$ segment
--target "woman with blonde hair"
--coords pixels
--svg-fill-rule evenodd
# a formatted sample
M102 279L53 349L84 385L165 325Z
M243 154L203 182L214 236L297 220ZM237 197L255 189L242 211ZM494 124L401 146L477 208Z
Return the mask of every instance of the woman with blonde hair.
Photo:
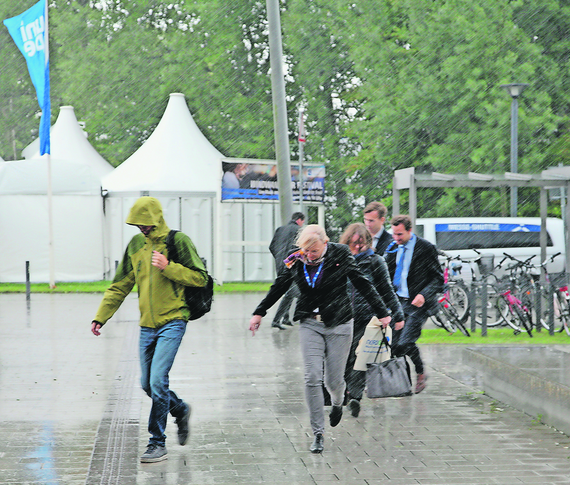
M267 311L287 290L294 281L298 286L300 294L293 319L300 322L300 341L304 362L305 393L314 440L310 447L310 452L317 453L323 452L324 416L323 376L325 385L331 396L332 408L329 417L331 427L337 426L342 417L342 407L345 391L344 371L351 345L353 329L353 318L348 289L348 279L363 294L382 323L388 325L390 321L390 312L372 284L361 272L347 246L330 242L325 230L317 225L307 225L298 236L297 246L301 248L285 258L285 267L279 274L265 297L254 311L249 327L254 335Z
M392 285L387 265L383 257L377 254L372 247L372 238L364 223L355 223L347 226L338 243L347 245L361 271L372 283L392 313L392 320L390 324L393 330L400 330L404 324L404 315L401 305ZM349 291L353 308L354 326L352 344L345 370L345 379L347 386L348 407L353 417L358 417L360 410L360 404L365 386L366 372L353 369L356 359L356 349L365 332L366 327L374 315L374 311L365 297L358 292L355 287L349 284Z

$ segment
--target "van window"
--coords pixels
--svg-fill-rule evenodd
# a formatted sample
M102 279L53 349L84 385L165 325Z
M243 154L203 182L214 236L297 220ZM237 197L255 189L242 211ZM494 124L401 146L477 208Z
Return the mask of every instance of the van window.
M439 249L446 250L475 249L540 247L540 225L528 224L463 223L455 223L453 224L436 224L436 245ZM547 234L547 246L553 245L550 235Z

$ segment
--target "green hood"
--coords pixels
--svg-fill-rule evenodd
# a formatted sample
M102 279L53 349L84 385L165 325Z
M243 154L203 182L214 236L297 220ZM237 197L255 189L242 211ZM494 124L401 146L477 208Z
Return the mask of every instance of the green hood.
M149 237L154 238L166 235L169 230L163 217L162 207L159 201L152 197L145 196L138 199L131 209L126 221L126 224L140 226L153 226L156 228L151 233Z

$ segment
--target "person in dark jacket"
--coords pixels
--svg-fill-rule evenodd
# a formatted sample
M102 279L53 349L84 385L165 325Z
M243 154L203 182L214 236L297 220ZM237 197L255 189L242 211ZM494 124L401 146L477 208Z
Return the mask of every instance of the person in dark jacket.
M364 209L363 221L369 232L372 238L372 247L378 255L383 255L386 248L392 241L392 237L390 233L389 234L384 226L387 214L387 209L385 205L377 201L372 201Z
M292 252L295 247L295 242L299 232L305 221L305 215L301 212L295 212L292 216L291 220L286 224L277 228L270 244L269 248L275 260L276 274L285 269L284 259ZM271 326L283 330L286 328L282 325L287 325L291 326L289 311L294 299L299 297L298 287L294 283L283 297L278 307Z
M414 365L417 375L415 393L423 391L426 386L427 376L416 341L420 338L423 325L429 316L433 315L437 308L437 295L443 291L444 285L443 271L439 262L437 248L431 243L413 233L412 221L409 215L398 215L391 220L392 234L394 241L386 250L384 257L388 265L390 276L403 308L405 317L405 325L401 331L394 332L392 350L394 355L398 356L407 355Z
M391 327L396 330L400 330L404 324L404 314L398 298L394 291L387 266L384 258L373 251L371 234L363 223L355 223L348 226L340 238L339 242L348 246L362 272L374 285L376 289L392 313ZM354 330L352 344L345 371L345 380L347 384L347 394L348 406L353 417L358 417L360 410L360 404L365 386L366 372L353 369L356 359L356 349L365 332L366 327L374 315L373 311L366 298L357 291L350 282L349 287L352 302L354 321Z
M369 302L376 316L386 325L390 322L390 312L371 282L362 274L347 246L330 242L323 228L317 225L307 225L300 234L296 245L302 249L292 253L285 261L287 270L280 272L267 294L255 310L250 321L250 329L254 335L267 311L288 289L294 282L298 286L300 293L293 320L300 321L299 334L305 369L305 391L314 439L309 451L317 454L323 451L324 416L323 373L324 367L324 383L331 396L332 407L329 417L332 428L340 422L345 391L344 371L352 340L353 318L347 284L349 279L358 290Z

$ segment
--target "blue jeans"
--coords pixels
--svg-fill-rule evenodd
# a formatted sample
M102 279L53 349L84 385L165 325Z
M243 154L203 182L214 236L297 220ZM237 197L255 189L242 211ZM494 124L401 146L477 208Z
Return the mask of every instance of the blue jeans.
M146 394L153 400L148 425L148 431L152 436L148 443L164 446L166 438L165 432L167 417L169 412L175 417L183 417L188 406L169 388L169 373L186 329L186 322L182 320L174 320L159 328L153 328L141 327L140 343L141 385Z

